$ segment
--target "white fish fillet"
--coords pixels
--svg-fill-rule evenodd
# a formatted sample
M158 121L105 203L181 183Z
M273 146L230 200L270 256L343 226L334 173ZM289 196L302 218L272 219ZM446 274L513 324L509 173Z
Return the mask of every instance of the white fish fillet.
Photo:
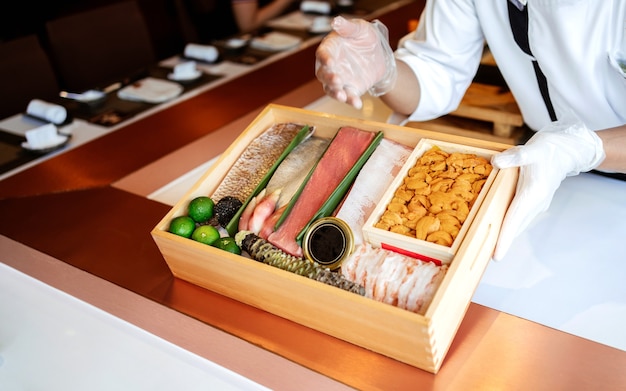
M338 212L336 216L346 222L352 228L355 244L363 244L363 237L362 228L369 215L373 211L387 189L412 152L412 148L406 146L387 139L383 139L361 170Z
M331 140L317 137L310 137L292 150L278 167L266 187L268 193L272 195L276 190L281 189L280 196L276 208L278 209L288 204L312 168L321 157Z

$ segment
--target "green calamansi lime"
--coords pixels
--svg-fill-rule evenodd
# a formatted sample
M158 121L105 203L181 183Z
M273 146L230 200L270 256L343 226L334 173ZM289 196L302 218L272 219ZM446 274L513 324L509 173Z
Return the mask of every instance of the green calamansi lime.
M214 203L212 199L206 196L200 196L195 198L189 203L188 208L188 214L195 222L200 223L204 223L213 217L214 209Z
M192 233L191 238L196 241L209 245L213 245L220 237L220 233L216 228L210 225L203 225L196 228Z
M228 252L239 255L241 254L241 249L236 243L234 238L230 237L223 237L219 239L213 244L216 247Z
M179 216L172 219L170 223L169 232L173 233L177 235L182 236L186 238L190 238L196 227L196 225L194 221L191 217L187 216Z

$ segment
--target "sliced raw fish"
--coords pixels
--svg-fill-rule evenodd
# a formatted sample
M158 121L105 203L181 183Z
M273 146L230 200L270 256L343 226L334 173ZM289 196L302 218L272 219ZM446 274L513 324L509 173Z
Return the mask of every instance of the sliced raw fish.
M384 138L362 168L353 185L340 208L336 216L346 222L352 228L355 245L363 242L362 228L365 222L408 158L412 151L410 147Z
M375 248L366 242L356 246L352 254L342 263L341 274L347 279L364 287L366 297L423 315L427 310L448 269L447 265L441 266L409 257L390 251L379 248Z

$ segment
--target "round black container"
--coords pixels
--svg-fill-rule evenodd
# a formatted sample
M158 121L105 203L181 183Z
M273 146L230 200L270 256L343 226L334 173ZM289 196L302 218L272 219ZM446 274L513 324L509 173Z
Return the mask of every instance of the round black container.
M350 228L343 220L333 217L325 217L314 222L307 231L303 239L303 251L306 258L315 262L332 270L339 268L341 264L351 253L354 249L354 240L352 232Z

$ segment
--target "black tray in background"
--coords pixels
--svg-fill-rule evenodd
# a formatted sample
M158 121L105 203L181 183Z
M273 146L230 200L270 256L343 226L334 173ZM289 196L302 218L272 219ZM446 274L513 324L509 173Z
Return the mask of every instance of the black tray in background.
M4 131L0 129L0 174L3 174L40 157L40 155L30 153L21 147L22 142L26 141L26 137Z
M108 93L104 100L94 104L89 104L61 98L57 103L63 105L74 118L79 118L95 124L108 127L116 125L142 112L159 105L151 103L132 101L121 99L117 96L117 90ZM202 86L218 79L223 75L215 75L204 73L198 79L188 82L180 83L183 88L183 93ZM172 72L172 68L160 67L155 67L136 75L132 80L139 80L146 77L151 77L168 80L167 75Z

